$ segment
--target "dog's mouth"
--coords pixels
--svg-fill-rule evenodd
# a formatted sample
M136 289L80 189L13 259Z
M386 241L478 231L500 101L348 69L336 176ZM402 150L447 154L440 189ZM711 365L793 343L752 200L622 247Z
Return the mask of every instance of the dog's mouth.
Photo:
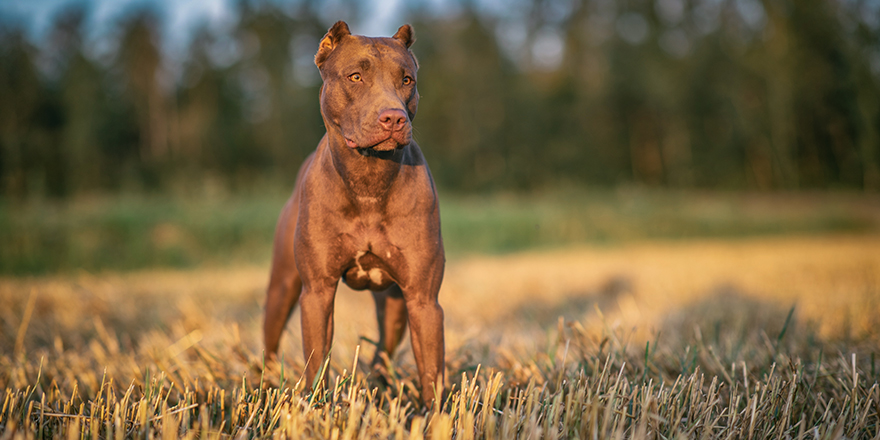
M346 145L350 148L360 150L391 151L402 147L409 142L401 142L402 140L395 139L395 136L391 135L377 142L372 142L365 145L360 145L352 139L345 137Z

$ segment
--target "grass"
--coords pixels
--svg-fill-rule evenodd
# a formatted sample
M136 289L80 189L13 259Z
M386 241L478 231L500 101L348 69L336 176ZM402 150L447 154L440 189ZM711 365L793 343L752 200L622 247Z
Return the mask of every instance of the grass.
M623 188L615 191L564 190L530 195L513 195L475 196L455 198L442 207L445 237L450 237L453 251L489 253L502 253L527 249L560 247L579 243L611 245L648 239L690 239L704 237L728 238L837 232L865 232L880 228L880 203L861 195L823 194L752 194L661 191Z
M420 407L415 368L407 340L396 357L385 387L366 367L375 331L369 295L341 289L338 295L334 354L328 363L330 381L319 393L304 393L297 315L283 341L283 364L264 363L258 335L266 267L242 265L194 270L153 270L95 275L80 273L0 279L0 438L366 438L750 438L880 438L880 392L878 366L880 299L880 238L876 235L829 235L824 236L633 242L611 247L585 247L494 256L462 257L450 260L441 299L446 312L449 398L431 410Z
M148 197L128 195L76 200L64 202L34 201L21 205L0 205L0 272L15 274L42 273L77 270L129 270L147 267L193 267L202 263L224 264L265 260L271 251L271 243L276 219L285 200L281 195L261 197L219 197L203 199L163 196Z
M529 195L458 196L441 193L441 210L445 244L450 255L501 254L529 249L589 244L613 245L646 239L687 239L699 237L737 238L785 234L811 234L835 232L867 232L880 230L880 204L876 198L857 194L750 194L678 192L625 189L617 190L561 190ZM79 199L65 202L31 201L26 203L0 202L0 274L37 274L64 271L133 270L152 267L190 268L205 265L266 264L270 254L275 222L288 194L270 191L256 194L205 197L120 195Z

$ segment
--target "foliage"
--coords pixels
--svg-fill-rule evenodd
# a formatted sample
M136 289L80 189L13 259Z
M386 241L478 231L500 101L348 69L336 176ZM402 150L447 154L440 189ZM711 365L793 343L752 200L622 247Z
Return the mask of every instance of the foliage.
M738 238L769 235L873 232L880 226L880 206L873 197L856 194L707 194L690 191L672 192L632 188L614 191L573 189L529 194L441 195L441 216L445 248L450 256L480 253L505 253L536 248L566 247L581 244L617 245L647 239L678 239L716 237ZM47 200L0 204L0 274L30 274L77 271L130 270L148 267L192 267L200 265L269 264L275 222L288 194L269 189L253 193L177 196L124 194L108 197L73 198L62 202Z
M408 2L404 14L416 27L422 101L415 132L442 187L463 191L532 189L577 184L610 185L633 183L655 186L735 188L880 188L880 28L874 20L876 7L865 1L707 0L638 0L629 2L532 0L500 8L489 2L465 2L442 14L425 2ZM184 56L164 51L160 16L148 8L129 11L113 34L102 36L101 50L83 35L89 8L76 5L58 15L46 39L32 43L16 25L0 19L0 194L7 197L57 196L122 190L172 192L213 182L235 191L271 183L289 186L300 163L324 132L317 102L319 79L311 60L332 11L309 1L289 3L238 2L235 23L227 28L197 28ZM347 16L355 29L369 18L353 3Z

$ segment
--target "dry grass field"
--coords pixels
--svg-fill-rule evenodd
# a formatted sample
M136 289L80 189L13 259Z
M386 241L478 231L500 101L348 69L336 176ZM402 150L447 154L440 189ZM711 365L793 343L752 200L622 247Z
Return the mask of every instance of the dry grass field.
M880 349L880 234L802 236L637 242L487 256L461 256L449 261L440 300L446 312L449 395L443 406L424 410L417 403L416 373L407 338L384 387L367 369L377 331L370 295L340 288L336 309L336 331L329 383L313 394L303 393L298 311L282 341L284 365L263 363L259 331L267 267L251 266L93 274L81 273L0 279L0 438L369 438L810 438L880 438L880 374L875 357Z

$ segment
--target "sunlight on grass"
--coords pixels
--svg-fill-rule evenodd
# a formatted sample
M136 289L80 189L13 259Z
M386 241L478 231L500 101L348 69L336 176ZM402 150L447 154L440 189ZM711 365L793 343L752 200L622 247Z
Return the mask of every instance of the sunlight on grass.
M0 280L0 387L3 391L0 430L9 438L142 437L452 438L869 438L878 435L880 388L876 355L880 346L876 317L880 315L880 240L876 235L809 237L639 243L450 260L441 297L447 324L448 396L441 407L422 409L409 342L405 341L383 385L367 368L376 332L370 295L339 289L330 380L319 393L303 393L299 317L294 315L283 340L283 365L263 361L259 332L267 269L261 265L187 271L155 270L95 276L86 273Z

